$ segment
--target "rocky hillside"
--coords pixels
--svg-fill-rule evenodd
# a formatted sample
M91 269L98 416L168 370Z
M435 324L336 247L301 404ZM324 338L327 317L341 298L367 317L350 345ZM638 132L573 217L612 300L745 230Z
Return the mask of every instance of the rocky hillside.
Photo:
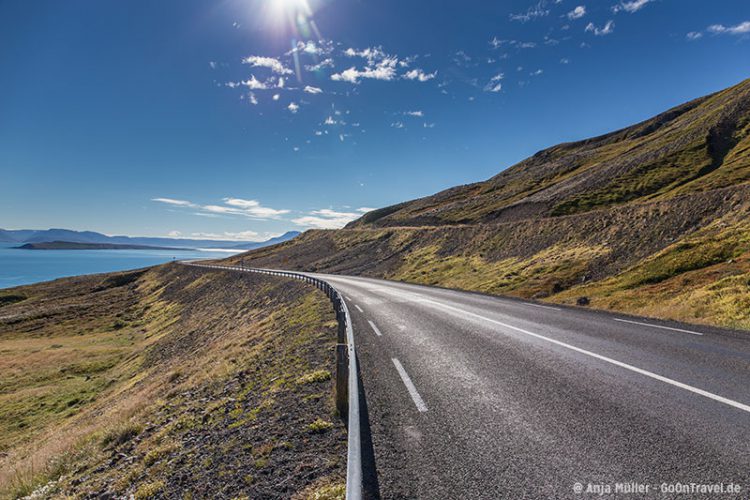
M750 79L732 88L690 102L637 125L599 137L549 148L483 182L452 188L435 195L371 212L340 231L309 231L293 241L232 258L252 265L357 274L573 304L586 295L594 307L687 321L750 329Z
M639 124L595 138L555 146L544 150L484 182L452 188L432 196L375 211L352 223L351 227L413 226L508 221L572 214L639 201L666 200L677 196L737 185L750 181L750 79L731 88L687 103Z
M141 271L70 278L0 292L0 499L35 493L35 498L309 498L339 498L343 494L346 465L346 432L333 407L331 375L336 338L335 317L326 296L311 287L282 278L204 270L173 264Z

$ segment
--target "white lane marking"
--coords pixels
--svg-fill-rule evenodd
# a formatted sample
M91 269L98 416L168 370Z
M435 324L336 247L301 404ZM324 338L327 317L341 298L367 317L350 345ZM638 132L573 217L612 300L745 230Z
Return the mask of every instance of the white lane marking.
M425 404L413 383L398 359L392 357L392 361L396 368L409 393L417 408L419 412L426 412L427 408Z
M482 320L502 326L519 332L566 348L574 351L612 364L631 371L688 391L725 404L744 411L750 413L750 406L706 391L631 365L569 344L498 321L467 311L440 303L427 299L421 299L420 302L433 304L435 306L454 311L462 315L472 316Z
M534 303L524 302L524 304L536 307L548 309L553 310L560 311L561 309L557 307L543 305Z
M377 336L382 336L382 334L375 324L372 321L368 320L368 322L371 327Z
M362 310L360 306L355 304L355 308L361 313L364 313L364 311Z
M620 322L633 324L646 326L681 332L702 336L703 333L682 329L653 324L648 323L629 320L614 318L614 320Z
M347 301L351 301L352 300L349 296L345 296L345 297Z

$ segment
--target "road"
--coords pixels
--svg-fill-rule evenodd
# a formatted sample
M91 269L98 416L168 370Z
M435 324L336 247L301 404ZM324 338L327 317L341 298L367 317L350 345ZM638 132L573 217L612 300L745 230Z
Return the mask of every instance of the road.
M616 490L616 483L636 483L647 498L747 498L750 493L750 335L570 308L560 308L510 299L355 277L316 275L329 281L345 296L352 317L367 408L377 483L370 492L385 498L594 498L598 491ZM723 482L725 490L735 484L743 488L739 494L697 493L690 484L711 484ZM574 492L576 482L585 490L581 495ZM689 492L681 496L670 492L672 488Z

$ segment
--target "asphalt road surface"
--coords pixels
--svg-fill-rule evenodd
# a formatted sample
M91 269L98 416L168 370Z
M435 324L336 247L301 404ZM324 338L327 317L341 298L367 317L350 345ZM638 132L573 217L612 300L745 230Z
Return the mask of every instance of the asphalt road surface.
M369 421L377 484L370 484L371 497L447 499L458 498L593 498L604 492L606 497L705 498L750 498L750 335L740 333L568 308L561 308L476 294L355 277L315 275L326 279L344 295L352 316ZM632 487L641 494L624 494ZM726 490L742 487L739 493Z

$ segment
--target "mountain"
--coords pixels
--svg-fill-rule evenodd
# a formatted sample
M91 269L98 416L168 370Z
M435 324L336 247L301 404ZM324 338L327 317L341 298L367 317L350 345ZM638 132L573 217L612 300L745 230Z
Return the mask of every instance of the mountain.
M414 226L508 221L573 214L640 201L666 200L677 196L703 192L747 182L750 177L750 79L731 88L684 104L636 125L591 139L559 145L544 150L485 181L449 189L435 195L370 212L349 226L356 227Z
M27 243L15 248L27 250L179 250L178 248L168 247L160 247L141 245L102 243L87 243L59 241L51 241L53 242Z
M231 246L227 248L233 249L243 249L247 250L269 246L284 242L292 239L302 234L298 231L288 231L280 236L267 240L263 242L249 242Z
M214 240L142 237L114 236L108 236L100 233L88 231L75 231L64 229L32 230L6 230L0 229L0 242L24 244L29 243L45 243L59 241L74 243L101 244L130 245L147 246L151 247L190 248L252 249L274 244L289 240L301 233L294 231L288 232L281 236L261 242L240 242L232 240Z
M686 321L750 329L750 79L731 88L691 101L636 125L601 136L548 148L487 180L442 191L434 195L370 212L341 230L311 230L289 242L230 258L230 262L242 260L248 265L363 275L572 304L585 295L592 307Z

